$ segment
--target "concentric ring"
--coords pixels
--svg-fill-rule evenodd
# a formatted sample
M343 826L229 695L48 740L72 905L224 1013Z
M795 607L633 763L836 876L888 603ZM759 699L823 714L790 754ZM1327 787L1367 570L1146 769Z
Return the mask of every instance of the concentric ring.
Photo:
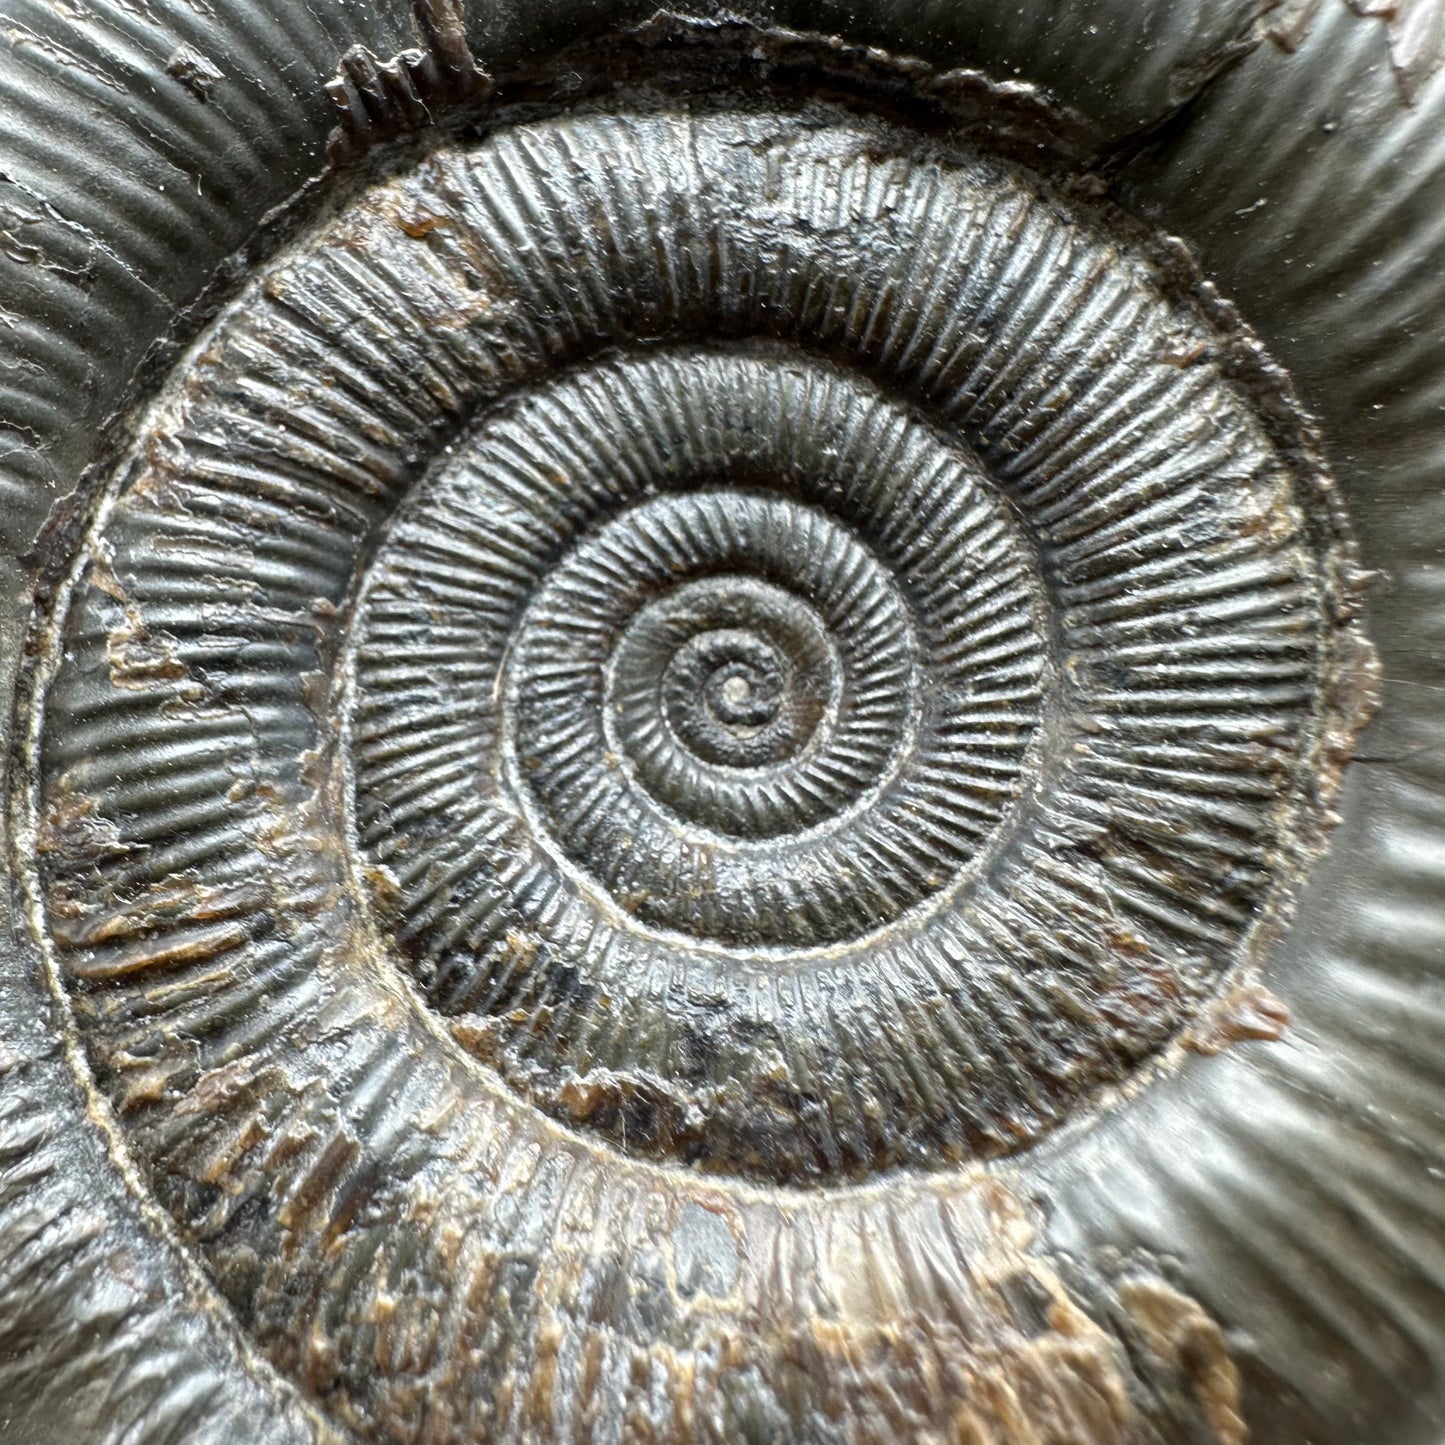
M1444 83L1437 3L1174 6L1156 1L689 7L633 42L596 39L627 5L498 7L491 0L14 0L0 59L3 129L5 667L19 670L12 781L12 894L0 975L0 1395L11 1430L36 1441L183 1439L219 1445L486 1438L499 1445L573 1445L580 1438L861 1444L933 1434L1430 1445L1441 1437L1441 184ZM403 123L455 122L453 81L496 75L529 121L565 96L567 107L673 109L742 78L740 106L857 93L880 74L889 114L921 115L931 128L904 138L861 117L875 160L905 150L911 162L958 159L939 138L976 116L981 145L1045 92L1071 109L1080 183L1183 237L1288 372L1336 466L1365 564L1385 574L1363 597L1387 677L1379 725L1339 797L1331 854L1313 871L1267 980L1293 1021L1283 1040L1173 1063L1116 1108L1071 1110L1090 1124L979 1172L894 1175L805 1197L652 1167L557 1128L472 1071L436 1067L449 1052L332 877L307 904L313 852L344 848L336 809L256 763L283 744L309 753L313 785L335 754L327 695L347 594L320 553L345 500L327 499L288 556L254 523L260 483L223 501L230 533L176 522L171 561L190 547L208 555L159 605L133 582L144 547L110 566L101 546L97 580L117 604L113 675L94 653L83 715L51 703L46 727L104 737L108 710L129 721L150 708L154 747L126 793L49 794L67 806L37 812L26 735L36 657L41 694L68 641L50 601L81 531L126 488L121 463L133 407L278 236L267 216L322 166L334 121L323 91L343 57L347 125L359 147L406 101ZM1159 351L1187 377L1214 365L1257 413L1307 494L1310 450L1277 424L1287 387L1261 383L1246 342L1208 289L1171 262L1142 268L1175 310L1214 319ZM238 862L226 889L204 864L229 846L198 845L203 799L232 790L258 854ZM1371 690L1340 645L1318 674L1339 735L1314 755L1325 795L1360 708L1337 695ZM275 394L347 451L322 347ZM205 418L218 452L230 447L262 478L292 464L294 433L228 432L224 407ZM275 728L280 687L260 685L257 663L317 639L297 658L313 721ZM577 146L647 210L658 191L657 153ZM162 473L151 498L208 500L171 434L138 421ZM60 900L34 878L37 842L90 851ZM1094 204L1060 206L1136 262L1139 230ZM310 193L342 205L353 179L393 172L405 157L369 157ZM868 169L822 169L817 210L858 194ZM465 425L418 429L400 469L411 476ZM401 396L416 376L363 345L346 352ZM247 652L254 685L200 692L224 673L225 635ZM640 257L645 230L600 207L593 228ZM198 360L227 320L177 366L166 393L211 385ZM750 232L776 246L798 214L787 196ZM699 184L725 187L733 155L695 152ZM83 901L116 866L155 885ZM844 42L759 29L780 22L845 29ZM704 227L677 236L676 254L716 256ZM926 413L928 391L857 367ZM370 876L380 922L398 903L383 871ZM424 234L444 217L420 207L398 213ZM211 647L171 621L204 612ZM495 189L523 218L537 191ZM543 50L585 35L578 51L543 61ZM319 586L275 586L300 566ZM252 289L244 301L258 319L273 304ZM803 100L808 124L841 118ZM280 962L288 939L301 955L294 975Z
M440 1279L460 1257L488 1319L528 1308L493 1265L537 1254L516 1232L568 1224L544 1204L556 1168L585 1214L604 1185L708 1172L770 1242L787 1234L765 1185L846 1185L905 1164L928 1170L1015 1153L1135 1082L1268 944L1322 839L1338 760L1360 718L1337 680L1358 660L1349 556L1329 489L1248 343L1194 304L1123 223L1006 162L848 116L645 106L517 121L467 146L442 147L301 235L216 322L116 476L47 646L36 754L39 907L92 1066L165 1203L272 1355L344 1402L405 1389L377 1374L357 1320L387 1308L385 1245L401 1228ZM464 1366L466 1311L437 1342L451 1410L491 1398L495 1381ZM527 1179L526 1215L489 1212ZM815 1206L841 1221L852 1195Z
M1331 522L1239 390L1207 360L1208 327L1160 295L1144 267L999 162L875 160L864 134L746 113L577 118L506 129L472 152L439 152L280 263L260 282L261 309L235 315L164 431L184 459L185 504L140 476L105 532L117 580L88 593L52 693L46 769L53 811L76 786L118 787L176 727L190 749L218 727L216 765L235 769L218 698L240 697L242 736L264 729L255 788L307 792L305 679L272 672L268 629L296 636L283 589L295 588L320 645L313 598L342 597L367 535L396 510L360 592L340 760L350 772L366 890L429 1000L473 1051L536 1104L639 1150L772 1178L849 1176L897 1160L925 1164L1012 1149L1162 1048L1248 953L1310 833L1339 595ZM742 576L795 595L817 614L843 663L837 708L794 778L733 779L736 794L785 799L821 776L842 789L787 829L750 838L696 822L711 792L690 782L682 809L664 806L609 737L607 670L628 627L669 588L713 576ZM231 651L189 627L181 602L230 555L237 497L249 549L284 557ZM104 754L78 753L93 650L113 684L176 694ZM634 198L567 160L581 146L618 148L658 190L644 214L708 247L626 246ZM179 853L257 874L228 790L198 839ZM64 843L47 862L57 907L88 889L88 853ZM417 439L472 412L478 420L413 487ZM729 183L698 192L678 158L707 151ZM284 400L298 367L324 380L314 407L297 413ZM588 362L589 342L640 335L650 344ZM596 251L598 208L616 207L615 251Z
M433 866L414 832L437 827L480 848L448 872L446 914L483 942L566 911L579 929L586 904L562 875L488 928L475 918L465 890L492 872L483 844L507 813L536 807L538 846L572 861L612 903L656 928L706 937L728 947L829 944L890 922L949 882L989 836L1020 787L1044 666L1039 587L1029 549L972 460L860 383L795 355L667 354L579 374L481 430L438 477L409 500L365 587L358 624L356 774L361 840L417 900L401 927L413 937L415 912L437 910L414 871ZM759 775L693 766L660 795L645 782L682 755L622 727L615 747L609 725L608 670L626 667L654 609L704 605L702 616L754 635L753 610L765 608L774 647L815 617L824 634L799 652L804 673L837 654L837 684L820 676L809 696L826 736L791 767ZM525 493L508 463L522 434L568 458L565 513L550 477ZM417 787L442 737L484 761L469 787L443 797ZM663 394L674 398L680 444L649 470L648 408ZM654 677L641 728L670 732L662 686L676 683L675 653ZM811 461L842 419L861 440L819 474ZM587 429L636 458L625 475L588 449ZM491 971L453 955L436 966L480 980ZM733 486L653 494L732 471ZM781 495L737 485L772 476ZM628 740L645 753L641 766L626 766ZM398 672L400 636L408 639L409 670ZM497 714L499 688L510 698L507 718Z
M545 676L568 705L590 719L590 752L601 768L615 732L660 823L677 816L743 840L796 831L827 817L879 782L905 739L914 645L905 605L884 569L823 513L777 498L724 490L654 500L619 518L559 568L523 625L515 659L520 761L534 794L547 792L554 817L562 801L539 753L570 752L576 732L554 727L535 683ZM616 792L595 806L617 824L628 805ZM730 703L728 684L741 682L745 690ZM576 836L563 822L553 836ZM584 784L583 811L594 807Z
M821 725L829 732L841 664L816 613L801 598L747 578L708 578L640 615L619 644L612 698L618 733L626 738L630 757L645 770L659 748L678 750L715 769L763 769L794 761L813 741ZM764 819L753 814L743 832L765 831ZM685 806L686 789L675 784L665 791Z

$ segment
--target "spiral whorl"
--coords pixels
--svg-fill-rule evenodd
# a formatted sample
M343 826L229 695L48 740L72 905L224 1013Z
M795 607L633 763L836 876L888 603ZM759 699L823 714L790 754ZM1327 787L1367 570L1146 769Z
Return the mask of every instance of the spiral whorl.
M988 837L1019 790L1045 669L1040 588L1029 548L971 456L871 388L796 354L688 351L606 364L544 389L471 438L447 469L411 499L368 581L358 632L356 763L361 838L379 860L397 869L412 914L434 910L435 864L408 840L434 826L474 848L524 811L537 849L575 866L535 908L537 918L571 901L729 947L832 943L889 922L948 883ZM449 935L489 933L449 880ZM461 869L461 889L492 871L475 850ZM476 1006L453 993L448 1008Z
M280 261L220 329L158 433L182 464L165 489L143 477L120 499L103 546L161 667L207 693L244 700L263 755L313 728L294 659L265 638L295 635L290 601L342 600L354 557L395 506L362 582L338 694L365 890L430 1001L503 1076L544 1107L640 1149L783 1179L1010 1150L1162 1046L1239 961L1291 858L1331 645L1329 522L1217 362L1208 325L1164 297L1145 264L998 161L881 155L862 132L727 112L573 118L504 129L473 151L439 151ZM183 612L243 537L263 593L234 640L186 632ZM85 757L100 795L196 724L138 694L133 727ZM116 667L115 589L84 598L51 702L57 720L93 651ZM183 853L230 874L240 841L223 793ZM69 788L77 735L52 721L47 775ZM432 465L425 452L475 413ZM230 765L219 734L205 776Z
M754 1261L787 1236L764 1186L820 1185L818 1210L843 1219L850 1185L901 1165L927 1170L1014 1154L1144 1074L1270 941L1323 834L1338 753L1359 719L1332 681L1355 654L1347 549L1329 488L1273 374L1224 313L1118 215L1002 159L830 108L648 103L517 119L410 161L296 235L213 322L115 472L43 643L35 742L36 905L92 1070L162 1200L271 1355L373 1422L396 1402L368 1351L400 1230L430 1279L476 1264L479 1318L533 1309L494 1262L548 1253L525 1232L556 1189L582 1191L600 1217L695 1169L757 1210ZM493 1363L540 1326L530 1313L476 1346L457 1336L434 1344L456 1411L494 1397ZM533 1214L506 1214L523 1178Z

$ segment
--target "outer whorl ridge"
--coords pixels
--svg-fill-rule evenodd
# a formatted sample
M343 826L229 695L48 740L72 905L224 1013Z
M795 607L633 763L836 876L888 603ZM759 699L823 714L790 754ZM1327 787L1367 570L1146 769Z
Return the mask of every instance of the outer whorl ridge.
M1334 504L1249 346L1195 306L1113 217L986 153L944 149L845 113L697 107L531 117L433 152L299 236L215 322L145 426L85 544L46 664L36 820L45 926L93 1069L160 1198L270 1355L369 1437L424 1439L417 1390L503 1439L533 1438L535 1401L497 1394L508 1368L542 1392L559 1438L638 1366L626 1340L544 1370L551 1334L601 1308L605 1274L664 1269L713 1302L667 1325L670 1359L706 1395L729 1348L762 1378L806 1337L828 1377L818 1315L768 1304L762 1344L744 1343L757 1302L810 1276L806 1257L852 1258L854 1182L901 1165L929 1171L1014 1153L1137 1079L1258 961L1322 837L1338 764L1358 722L1333 680L1359 663L1349 569ZM940 1336L896 1380L957 1372L961 1391L1035 1367L1008 1287L976 1277L980 1316L1022 1334L987 1367ZM418 1363L377 1362L393 1276L421 1260L440 1297ZM901 1204L897 1237L986 1238L1006 1205L921 1193ZM934 1282L919 1261L868 1263L857 1287L878 1319ZM567 1231L657 1214L676 1245L664 1267L628 1229L588 1254ZM1066 1291L1008 1254L1004 1275L1064 1317ZM769 1420L805 1439L810 1404L768 1384ZM667 1193L683 1163L712 1176L703 1206ZM825 1185L800 1223L776 1185ZM827 1410L864 1421L868 1408L831 1383ZM723 1401L696 1431L746 1429ZM1132 1407L1109 1375L1109 1421Z

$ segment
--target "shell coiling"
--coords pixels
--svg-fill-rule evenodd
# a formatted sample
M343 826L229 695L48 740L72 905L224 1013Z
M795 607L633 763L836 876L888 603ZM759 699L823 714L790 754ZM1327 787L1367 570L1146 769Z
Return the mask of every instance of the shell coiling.
M1008 165L987 159L878 155L870 131L727 113L573 118L506 128L472 151L440 151L336 218L224 319L150 446L166 451L167 493L143 474L121 498L103 540L118 587L82 596L49 710L51 808L82 785L117 820L152 759L182 744L213 697L261 730L250 751L304 756L327 724L308 710L295 630L325 631L312 604L343 605L356 562L371 550L337 691L365 890L431 1003L464 1041L535 1102L637 1149L775 1179L837 1176L1011 1150L1159 1051L1245 957L1307 831L1312 762L1330 726L1321 679L1331 666L1339 566L1328 511L1215 360L1224 344L1202 318L1166 298L1147 264ZM95 753L67 688L117 656L117 606L167 660L137 673L133 728ZM238 837L219 775L237 767L224 711L193 804L200 874L229 887ZM186 635L209 580L238 547L261 565L246 583L272 622ZM145 795L137 826L178 829L177 798ZM172 668L175 698L140 706ZM182 856L145 885L171 886Z
M1113 214L996 156L932 144L845 112L637 105L633 110L526 119L432 153L345 203L288 246L217 319L145 423L85 542L51 639L36 730L38 898L92 1067L165 1201L239 1312L287 1369L316 1369L362 1419L381 1418L365 1337L320 1366L302 1361L301 1319L353 1320L385 1295L385 1261L358 1231L414 1225L445 1276L445 1219L504 1209L509 1141L531 1130L595 1171L607 1148L771 1184L844 1184L898 1164L929 1168L1012 1153L1138 1076L1268 944L1323 833L1339 753L1355 724L1333 682L1357 661L1347 548L1333 501L1267 365ZM470 1375L455 1408L491 1388Z
M499 418L408 504L367 583L357 633L357 712L353 741L362 838L369 852L404 876L409 915L435 912L439 885L452 938L536 929L541 918L585 891L564 885L520 908L494 880L494 836L527 811L530 832L640 922L728 947L806 947L848 940L891 922L939 889L994 830L1021 784L1026 746L1037 725L1044 658L1042 604L1027 545L969 457L872 390L797 354L687 351L605 364L549 387ZM465 975L505 994L503 969L476 959ZM450 997L446 1012L491 1010L473 996ZM560 955L587 954L581 917Z
M1032 549L975 459L869 384L794 351L691 348L599 363L504 409L408 500L367 581L357 623L352 747L360 843L397 893L396 925L432 1002L447 1016L504 1021L508 1072L542 1080L630 1077L633 1108L603 1125L742 1167L799 1153L851 1169L870 1146L850 1118L812 1136L800 1120L803 1079L907 1008L907 962L891 962L886 928L937 903L980 864L1024 785L1047 671L1046 606ZM800 967L828 974L854 1018L803 1017L776 993ZM955 951L946 920L921 927ZM875 1089L905 1106L885 1073Z

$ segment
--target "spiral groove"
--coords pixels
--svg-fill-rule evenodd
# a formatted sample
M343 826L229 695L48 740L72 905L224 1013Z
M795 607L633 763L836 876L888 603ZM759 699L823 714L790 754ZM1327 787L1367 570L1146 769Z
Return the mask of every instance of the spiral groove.
M990 834L1019 790L1044 668L1039 587L1026 546L970 458L870 390L797 356L687 353L612 364L549 390L472 439L448 470L411 500L369 580L359 620L355 757L361 841L380 863L395 868L410 917L435 911L435 856L410 841L435 823L474 851L447 875L448 937L485 937L467 968L468 988L496 988L499 973L480 956L517 924L482 921L493 904L485 845L521 803L538 819L537 846L569 860L614 904L651 926L736 947L832 943L888 923L947 883ZM494 749L483 780L446 795L430 789L442 736L466 753ZM558 472L520 477L510 462L525 437L541 459L565 458L566 512L558 507ZM587 908L563 877L528 904L527 928L558 907ZM632 458L625 476L589 445L589 429ZM474 1010L477 996L451 993L448 1012ZM435 686L465 657L460 690ZM435 966L455 979L456 961L434 951ZM451 876L481 883L476 903ZM654 446L654 427L667 427L668 451ZM732 486L706 484L731 470Z
M0 980L0 1438L397 1445L875 1445L920 1439L1101 1445L1434 1443L1445 1409L1445 1015L1445 772L1438 737L1445 678L1445 329L1445 77L1430 72L1445 6L1138 0L852 5L692 0L642 23L631 1L9 0L0 59L4 642L10 887Z
M1012 1152L1136 1075L1263 946L1323 828L1318 766L1343 729L1327 680L1349 647L1343 548L1326 483L1280 439L1281 410L1247 353L1107 216L980 151L921 153L913 140L850 121L704 108L531 119L421 160L292 245L221 319L147 429L92 540L62 627L40 739L42 872L52 935L104 1087L138 1103L139 1151L172 1152L171 1088L259 1048L341 987L392 999L399 967L447 1030L447 1069L631 1152L767 1182L831 1182ZM205 1042L159 1086L151 1063L160 1021Z

